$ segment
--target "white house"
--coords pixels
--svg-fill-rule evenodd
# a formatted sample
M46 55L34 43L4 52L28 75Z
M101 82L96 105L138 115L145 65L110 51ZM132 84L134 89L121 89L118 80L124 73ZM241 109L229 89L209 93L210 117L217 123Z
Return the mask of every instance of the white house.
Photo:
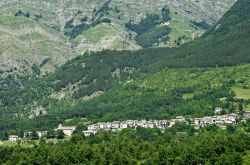
M121 122L120 124L120 128L123 129L128 128L128 126L127 122Z
M147 124L149 128L154 128L154 126L155 126L153 121L148 121Z
M243 114L243 118L246 119L250 119L250 112L247 112Z
M182 116L177 116L175 120L177 122L185 122L187 120Z
M45 137L47 135L47 131L36 131L36 135L37 134L39 138Z
M93 134L94 136L97 132L98 131L89 130L85 130L87 131L83 131L83 132L85 136L89 136Z
M145 120L141 120L143 121L138 121L137 124L138 127L148 128L147 121Z
M97 132L100 128L97 124L93 124L88 126L88 130L97 130Z
M20 140L20 137L16 135L10 135L9 138L9 140L13 142L18 142L16 141Z
M100 129L106 129L106 123L97 123L97 125L98 125Z
M194 118L194 125L200 125L201 118Z
M171 123L170 122L172 121L164 120L155 120L154 123L157 128L163 129L169 127Z
M113 123L112 121L111 128L114 132L115 131L119 129L120 127L120 122L118 121L114 121Z
M220 114L223 110L223 108L221 107L216 107L215 110L215 114Z
M59 130L63 131L63 133L67 136L71 136L76 129L76 126L63 126L60 124L56 130L59 131Z

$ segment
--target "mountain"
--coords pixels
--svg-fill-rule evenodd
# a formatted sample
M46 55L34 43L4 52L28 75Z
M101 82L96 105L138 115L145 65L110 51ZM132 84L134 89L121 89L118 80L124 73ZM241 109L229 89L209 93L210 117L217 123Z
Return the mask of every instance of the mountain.
M250 5L248 1L244 0L241 0L236 2L234 6L227 12L215 26L208 30L204 36L200 38L195 42L188 43L180 49L173 53L169 56L166 56L164 60L160 61L159 64L162 67L198 67L226 66L239 64L240 63L249 63L250 60L249 55L250 50L248 46L249 41L250 41L249 37L250 31L249 32L250 20L250 16L248 12Z
M221 19L215 26L210 28L203 36L196 40L176 48L153 48L134 51L127 50L121 51L112 51L108 50L94 53L87 53L67 62L53 73L36 80L20 89L14 88L0 93L1 107L3 114L1 120L1 129L21 127L24 129L50 127L72 119L79 122L83 116L90 122L122 119L155 118L169 118L178 115L186 115L196 117L213 114L213 108L221 106L229 112L233 112L237 107L238 103L242 101L247 109L249 105L248 100L249 96L243 94L248 92L250 80L248 76L249 64L241 65L248 62L250 49L248 47L250 19L247 15L250 7L246 0L239 0ZM230 28L223 28L227 20L231 20ZM227 19L231 17L235 18L233 19Z
M73 46L82 51L89 50L100 50L104 48L131 49L139 48L137 44L131 38L136 38L134 33L125 28L125 24L131 20L135 25L146 17L146 14L157 14L161 17L164 17L164 7L167 6L167 12L165 12L165 16L171 17L171 20L159 18L156 24L169 24L169 28L174 29L169 33L170 39L168 46L175 44L174 41L181 37L185 36L183 39L191 40L197 33L202 31L201 27L206 27L218 21L222 15L236 0L218 1L211 1L207 2L199 1L174 1L158 0L157 2L150 0L143 2L126 1L126 2L119 0L94 0L90 2L85 0L81 1L70 1L66 0L62 1L20 1L10 1L12 2L3 1L1 6L3 13L7 13L12 14L20 10L26 13L42 16L41 21L53 28L59 30L72 37L68 32L72 30L77 34L73 34L72 46ZM104 25L102 24L103 18L110 19L112 23ZM70 27L65 25L69 25L72 21L72 26ZM83 28L87 25L92 25L87 28ZM114 34L111 38L109 34Z
M137 23L125 21L126 32L134 31L134 40L127 40L132 43L142 44L144 48L137 50L105 50L94 52L85 52L77 56L75 52L81 49L75 41L81 37L93 37L96 30L107 36L116 35L116 29L111 27L114 20L102 14L103 9L107 15L113 10L110 6L117 1L86 1L87 5L96 2L92 15L96 16L91 22L86 23L87 18L82 18L80 24L74 24L78 16L83 13L77 9L83 1L61 1L60 5L65 9L71 9L73 3L78 13L65 21L65 25L52 29L48 19L43 21L45 13L36 15L20 9L14 16L2 16L3 20L0 19L0 26L4 32L2 41L8 42L0 45L0 49L24 56L26 61L23 68L15 68L0 72L0 164L132 164L250 164L250 58L249 54L250 32L250 0L238 0L214 25L207 27L207 21L197 22L191 22L196 26L204 26L208 28L200 37L192 41L182 44L183 37L177 41L178 47L158 47L146 48L159 36L164 36L160 39L169 39L172 29L167 24L159 25L162 20L174 20L168 16L169 6L160 7L161 17L154 13L148 14ZM206 2L199 0L182 1L174 0L167 3L178 5L178 9L183 9L189 17L206 18L202 13L200 17L195 15L185 9L190 3L193 8L197 4L207 4L208 9L212 3L225 4L211 0ZM52 7L60 1L39 1L19 0L20 4L15 0L8 3L13 5L13 10L16 10L15 5L37 5L46 11L46 6ZM57 54L49 56L47 60L41 59L49 52ZM146 0L139 3L145 8L148 4ZM39 55L33 47L38 47L40 44ZM92 38L96 41L101 37L97 35ZM114 7L115 12L122 11L118 7ZM60 63L55 59L61 54ZM154 1L151 7L159 5ZM63 53L69 50L73 54ZM210 9L211 15L216 16ZM215 10L217 6L212 5ZM131 2L127 7L131 7ZM96 8L97 3L100 7Z
M11 1L3 0L0 3L0 14L1 26L0 24L1 40L5 42L1 47L0 51L1 71L7 71L5 78L10 73L22 72L22 74L31 72L44 74L53 71L70 59L86 51L93 51L105 49L117 49L121 50L126 49L134 50L143 47L154 47L163 46L172 47L178 46L193 40L202 34L204 30L219 20L222 15L236 0L213 1L206 2L200 1L174 1L160 0L154 1L150 0L142 1L127 1L115 0L71 1L67 0L61 1L53 1L47 0L43 1L35 0L15 0Z
M1 41L0 52L1 70L5 71L6 70L12 72L9 70L30 71L31 66L38 66L41 70L42 74L53 71L57 67L61 66L66 61L74 56L74 51L66 44L67 42L66 38L62 36L57 32L51 30L33 20L24 17L6 16L0 16L0 37Z

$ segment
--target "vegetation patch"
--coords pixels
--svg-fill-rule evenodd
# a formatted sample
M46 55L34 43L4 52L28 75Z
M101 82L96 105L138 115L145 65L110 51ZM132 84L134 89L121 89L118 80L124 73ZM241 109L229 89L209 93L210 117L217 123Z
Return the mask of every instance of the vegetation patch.
M171 20L170 13L170 11L166 5L162 10L161 9L162 14L161 16L157 14L148 14L147 13L146 18L140 20L140 21L138 24L132 23L132 20L125 24L126 28L132 31L136 32L137 36L136 35L136 40L140 46L141 46L144 48L150 47L155 43L163 42L168 40L168 34L169 34L171 30L169 27L165 26L160 26L160 24L164 23L170 20Z
M183 94L182 98L185 100L190 99L192 99L194 97L194 93L187 93Z
M240 99L249 100L250 98L250 89L246 89L239 87L233 87L232 89L236 94L235 98Z
M117 33L116 28L109 24L101 23L103 24L100 24L96 26L85 31L74 40L78 41L83 37L87 39L89 41L96 44L97 43L104 37L107 36L111 36L115 34L113 33Z

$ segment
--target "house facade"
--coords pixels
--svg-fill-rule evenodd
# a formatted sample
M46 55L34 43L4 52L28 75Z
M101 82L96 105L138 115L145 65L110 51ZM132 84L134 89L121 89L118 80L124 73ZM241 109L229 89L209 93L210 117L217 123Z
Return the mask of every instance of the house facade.
M40 139L41 138L47 136L47 131L36 131L36 133Z
M10 141L15 142L16 142L21 139L19 136L15 135L10 135L9 138Z
M63 131L63 133L67 136L72 136L73 132L76 130L76 126L63 126L60 124L57 129L54 130L59 131Z

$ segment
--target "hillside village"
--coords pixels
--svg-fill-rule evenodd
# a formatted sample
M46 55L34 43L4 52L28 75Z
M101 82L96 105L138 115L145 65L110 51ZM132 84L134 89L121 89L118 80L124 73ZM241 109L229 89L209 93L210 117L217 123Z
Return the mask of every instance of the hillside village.
M222 115L218 115L224 110L220 107L216 107L214 111L216 115L212 116L207 116L200 118L186 118L182 116L177 116L176 118L168 120L127 120L123 121L103 122L99 122L94 124L88 125L86 130L82 131L82 132L86 137L92 135L94 135L100 131L107 131L118 132L124 129L131 128L132 128L136 129L137 127L148 128L157 128L162 130L167 128L171 128L173 126L177 123L183 123L192 125L195 129L199 129L199 128L214 124L218 126L222 129L225 129L228 124L235 124L241 122L246 122L246 120L250 119L250 113L248 112L244 113L241 115L234 113ZM61 131L64 135L63 138L66 137L71 137L76 130L77 130L77 126L64 126L60 123L57 128L54 129L55 132ZM39 139L47 136L48 135L48 131L37 131L35 132ZM13 142L17 142L23 139L16 135L10 135L9 137L9 141ZM29 138L27 137L31 136L32 132L25 132L24 134L24 138Z
M93 134L95 134L99 131L103 130L116 132L127 128L135 128L139 127L148 128L153 128L164 129L172 127L174 125L179 122L190 124L196 128L197 129L208 125L215 124L223 128L228 124L236 124L237 120L239 117L238 115L233 113L233 114L224 115L208 116L201 118L193 118L195 119L190 118L186 119L186 118L182 116L178 116L174 119L168 120L148 120L150 121L144 120L135 120L117 121L104 123L100 123L89 125L87 130L83 132L85 136L89 136Z

